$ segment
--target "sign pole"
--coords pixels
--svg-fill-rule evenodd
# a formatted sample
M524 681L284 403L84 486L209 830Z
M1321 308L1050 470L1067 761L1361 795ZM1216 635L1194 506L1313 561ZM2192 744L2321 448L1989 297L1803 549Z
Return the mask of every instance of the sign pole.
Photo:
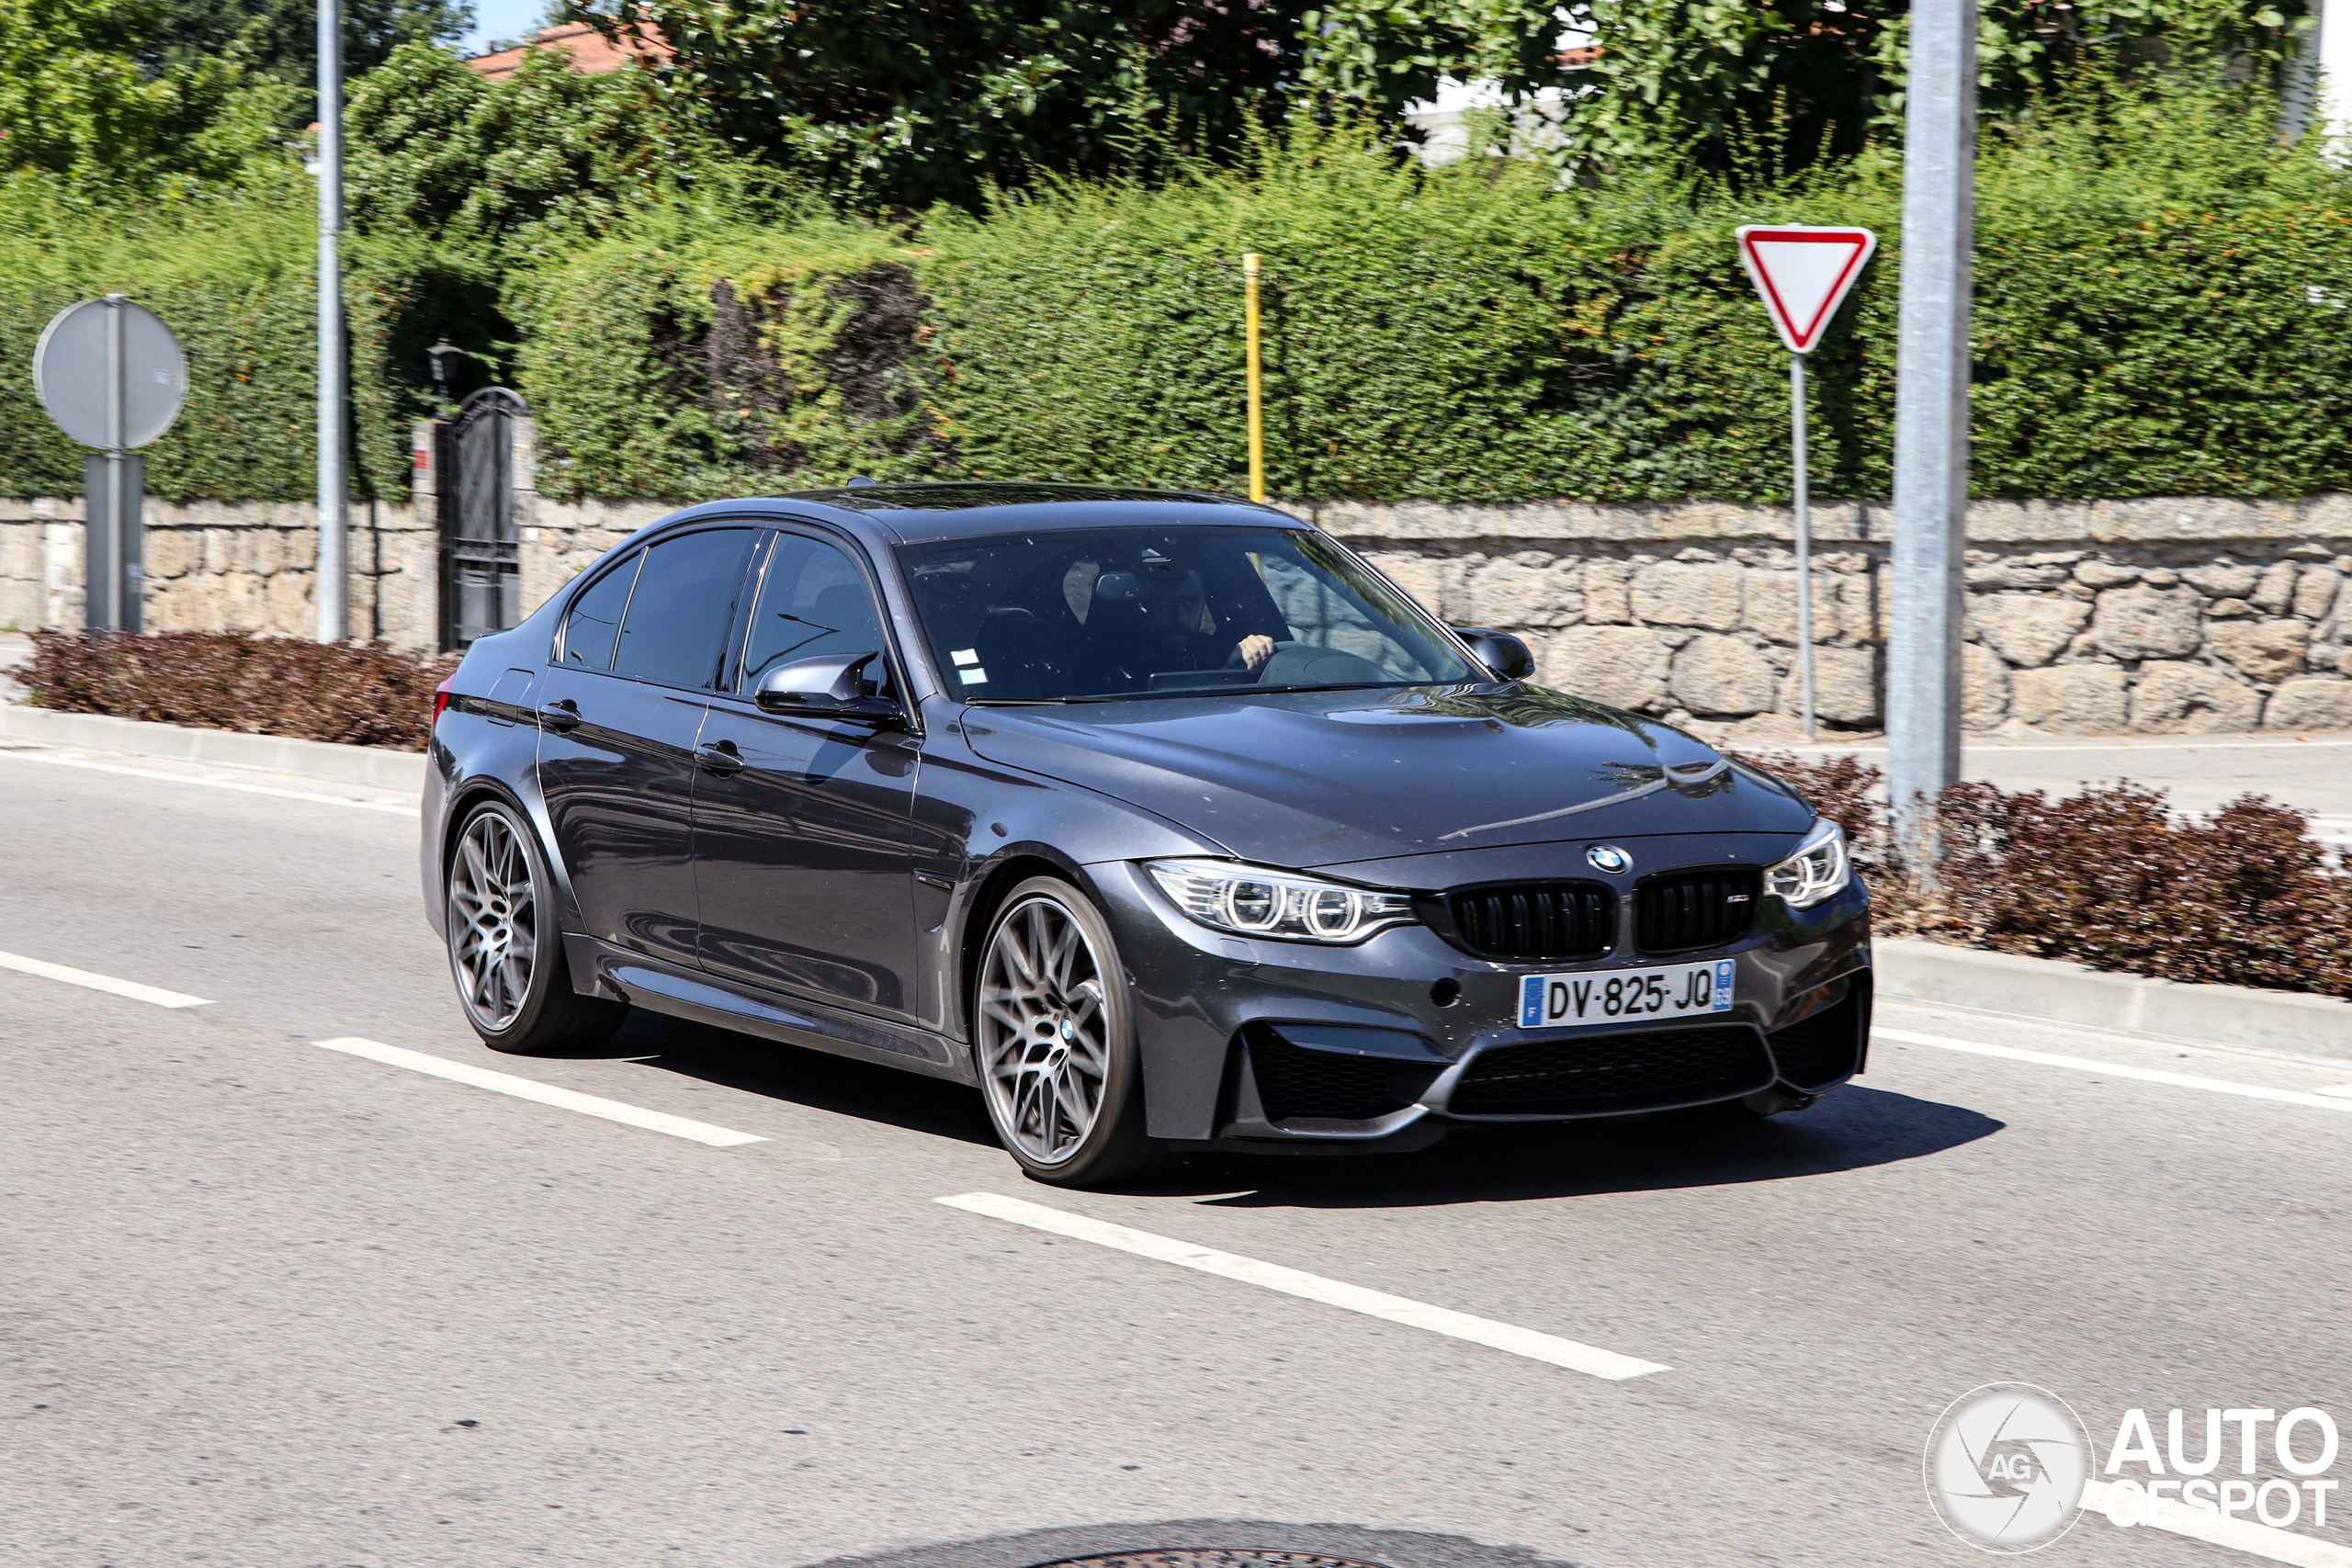
M337 643L346 636L345 474L344 440L345 370L344 319L339 258L339 231L342 220L342 10L340 0L317 0L318 152L318 369L317 495L319 531L316 570L317 641Z
M107 308L107 503L103 532L106 558L105 582L101 597L104 627L114 630L126 629L122 610L124 565L123 544L124 390L121 295L110 294L104 298Z
M1815 739L1815 641L1813 625L1810 549L1807 397L1804 354L1792 352L1790 356L1797 609L1802 715L1804 737L1808 744Z
M1969 491L1969 408L1977 18L1976 0L1920 0L1912 12L1906 96L1903 261L1900 290L1894 486L1894 539L1887 690L1888 795L1901 856L1924 886L1939 855L1932 803L1961 773L1962 560Z
M1250 252L1243 256L1244 276L1249 483L1250 500L1262 504L1266 496L1262 419L1262 385L1260 290L1261 255Z

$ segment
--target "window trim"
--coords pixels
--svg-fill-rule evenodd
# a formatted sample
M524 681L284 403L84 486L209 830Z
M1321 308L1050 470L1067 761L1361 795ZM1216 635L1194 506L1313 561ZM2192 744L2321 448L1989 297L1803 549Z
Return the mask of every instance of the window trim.
M748 651L750 617L755 614L778 541L785 536L797 537L831 547L844 555L864 580L883 644L879 653L888 667L897 702L908 730L918 737L922 734L921 711L905 660L899 651L888 600L873 560L856 540L831 528L797 518L763 519L769 536L763 556L755 546L755 569L738 604L727 663L713 694L757 710L752 694L741 691ZM825 723L840 721L797 719L786 722Z
M618 648L619 632L636 592L636 573L639 571L650 546L640 544L631 548L624 558L585 581L570 593L558 622L549 661L554 668L609 673ZM616 622L613 645L605 666L571 665L567 662L569 622L581 599L626 568L632 570L632 581Z
M616 628L613 654L602 672L657 689L714 694L727 646L725 642L699 685L683 685L619 671L616 666L628 617L641 581L641 567ZM649 559L654 548L695 533L739 529L752 536L745 548L755 553L762 525L758 520L744 518L702 518L644 541L636 553L641 560ZM738 622L741 609L745 558L739 557L734 574L733 596L726 612L730 628ZM567 604L566 621L571 610Z

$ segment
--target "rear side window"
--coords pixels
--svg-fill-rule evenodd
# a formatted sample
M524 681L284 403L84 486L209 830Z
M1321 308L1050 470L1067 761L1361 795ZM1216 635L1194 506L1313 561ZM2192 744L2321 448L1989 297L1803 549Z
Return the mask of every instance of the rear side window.
M748 633L739 690L749 694L768 670L791 661L831 654L881 652L886 646L865 578L854 562L839 547L804 536L779 534L768 561ZM881 680L887 671L879 665L867 667L866 679Z
M565 618L562 641L565 666L605 671L611 663L616 634L644 556L640 551L589 585L573 602Z
M642 680L684 686L706 686L712 681L731 616L744 555L753 531L746 527L702 530L667 539L650 547L628 607L612 668L615 672Z

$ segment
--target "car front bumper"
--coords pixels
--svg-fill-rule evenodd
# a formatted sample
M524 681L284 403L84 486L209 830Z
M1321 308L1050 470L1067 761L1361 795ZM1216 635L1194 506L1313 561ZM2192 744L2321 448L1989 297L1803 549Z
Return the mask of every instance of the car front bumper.
M1198 925L1176 910L1132 863L1088 867L1129 972L1151 1135L1176 1143L1308 1151L1426 1146L1457 1125L1621 1115L1745 1100L1763 1109L1800 1104L1859 1073L1865 1062L1871 995L1867 893L1858 881L1824 905L1798 912L1769 899L1750 935L1725 947L1660 955L1616 954L1590 963L1512 964L1476 959L1421 925L1396 926L1349 948L1230 937ZM1521 977L1571 970L1599 974L1725 958L1738 964L1730 1010L1687 1020L1547 1030L1517 1027Z

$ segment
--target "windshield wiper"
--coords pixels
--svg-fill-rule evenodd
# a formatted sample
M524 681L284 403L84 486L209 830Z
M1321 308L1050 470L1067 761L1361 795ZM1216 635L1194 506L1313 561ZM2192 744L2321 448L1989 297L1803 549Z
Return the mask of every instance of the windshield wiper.
M1066 697L1023 698L982 697L963 699L967 705L989 706L1054 705L1091 699Z

